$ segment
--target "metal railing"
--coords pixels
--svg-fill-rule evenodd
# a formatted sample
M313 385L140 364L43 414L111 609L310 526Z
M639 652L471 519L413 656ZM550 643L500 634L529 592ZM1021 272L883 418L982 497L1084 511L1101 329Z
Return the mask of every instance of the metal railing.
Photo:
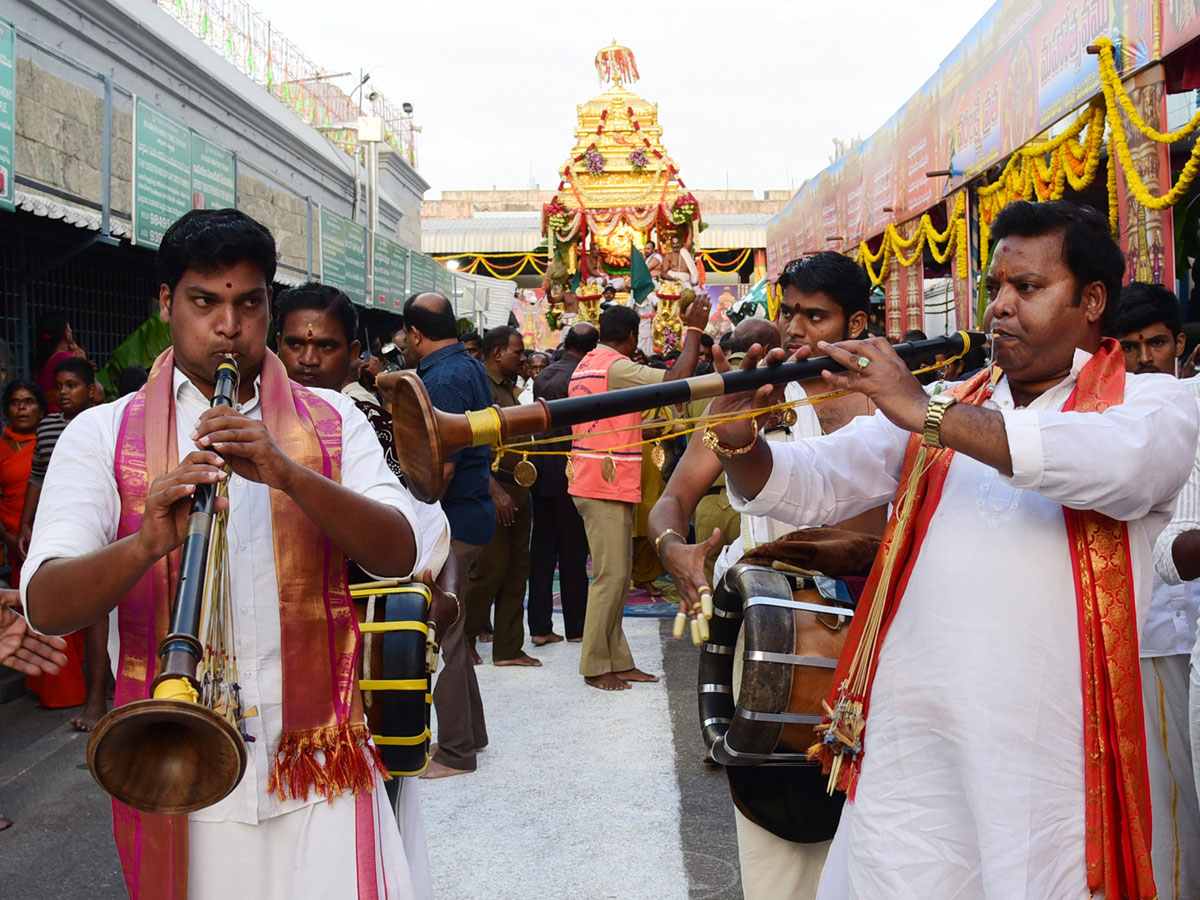
M267 19L258 14L245 0L152 0L155 4L255 82L262 86L310 125L317 127L352 156L357 146L352 129L331 130L329 126L355 121L364 112L351 96L328 81L329 74L308 57ZM409 115L376 92L370 102L370 114L384 118L386 142L415 168L417 164L415 137L416 130Z

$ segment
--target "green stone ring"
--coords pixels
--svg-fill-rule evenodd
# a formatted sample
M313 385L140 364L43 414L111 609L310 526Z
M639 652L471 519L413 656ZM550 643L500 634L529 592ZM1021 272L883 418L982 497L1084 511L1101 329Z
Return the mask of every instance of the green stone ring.
M865 357L861 356L857 359L857 364L860 369L864 369L868 367L870 360Z

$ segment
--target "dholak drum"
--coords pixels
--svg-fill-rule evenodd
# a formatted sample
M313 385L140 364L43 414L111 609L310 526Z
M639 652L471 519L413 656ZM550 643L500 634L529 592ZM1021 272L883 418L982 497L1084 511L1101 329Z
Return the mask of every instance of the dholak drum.
M431 682L427 659L428 618L430 591L425 584L402 582L374 582L349 586L358 612L362 637L362 669L360 677L364 711L373 739L390 774L394 776L420 775L427 767L430 735Z
M822 704L829 692L838 658L845 641L853 611L852 598L844 583L819 576L791 575L764 566L741 563L731 568L714 591L710 638L702 650L699 668L698 700L704 739L715 761L725 766L736 804L745 816L778 836L801 843L829 840L835 832L844 797L827 793L827 780L817 764L808 760L807 751L818 739L813 727L822 721Z

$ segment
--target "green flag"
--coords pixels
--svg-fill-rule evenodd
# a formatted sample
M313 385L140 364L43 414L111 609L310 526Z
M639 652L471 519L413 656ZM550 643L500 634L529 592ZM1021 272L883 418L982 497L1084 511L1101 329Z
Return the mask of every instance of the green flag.
M649 271L643 253L636 247L631 245L630 286L630 291L635 301L640 304L654 289L654 283Z
M571 291L574 292L578 291L581 281L581 273L578 269L571 280Z

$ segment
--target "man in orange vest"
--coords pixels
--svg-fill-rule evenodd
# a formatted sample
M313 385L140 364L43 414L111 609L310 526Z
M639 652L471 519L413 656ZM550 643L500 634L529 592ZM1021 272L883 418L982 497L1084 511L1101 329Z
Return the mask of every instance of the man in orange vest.
M574 426L571 464L574 476L568 489L583 519L593 562L593 579L588 596L580 668L587 684L605 690L626 690L632 681L657 682L658 678L636 669L622 626L622 614L632 572L632 536L634 510L641 497L641 415L637 412ZM685 311L685 331L681 354L670 371L636 364L630 358L637 345L639 318L635 309L618 305L605 310L599 318L600 344L580 361L570 381L569 396L573 397L688 377L694 372L699 354L700 337L708 320L710 299L701 292Z

